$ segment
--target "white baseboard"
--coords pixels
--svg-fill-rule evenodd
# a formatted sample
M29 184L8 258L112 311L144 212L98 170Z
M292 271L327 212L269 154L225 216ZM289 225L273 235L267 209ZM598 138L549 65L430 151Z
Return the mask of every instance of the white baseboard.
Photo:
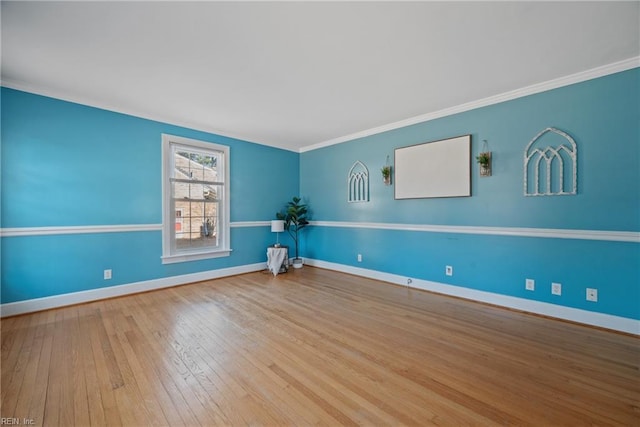
M154 290L201 281L258 271L266 269L266 263L252 264L183 275L150 280L114 286L52 296L9 303L0 305L0 317L5 317L56 308L110 298Z
M411 284L406 284L409 277L346 265L307 258L304 264L392 283L433 292L491 304L532 313L623 332L640 336L640 321L632 319L519 298L435 282L411 278ZM266 262L247 265L132 283L16 302L0 305L0 317L5 317L56 308L153 290L258 271L266 269Z
M495 305L531 313L584 324L613 330L636 335L640 335L640 321L632 319L536 301L477 290L419 279L341 264L306 258L304 264L365 277L437 293ZM411 279L410 285L407 280Z

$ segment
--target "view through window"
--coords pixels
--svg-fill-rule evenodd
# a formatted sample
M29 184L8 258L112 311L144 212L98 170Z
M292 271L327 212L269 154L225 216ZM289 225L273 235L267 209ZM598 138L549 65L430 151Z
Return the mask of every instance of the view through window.
M217 195L221 193L217 169L217 156L206 155L191 151L183 150L175 150L173 156L174 166L172 182L172 199L174 203L175 217L175 242L177 251L205 247L216 248L218 244L218 200Z

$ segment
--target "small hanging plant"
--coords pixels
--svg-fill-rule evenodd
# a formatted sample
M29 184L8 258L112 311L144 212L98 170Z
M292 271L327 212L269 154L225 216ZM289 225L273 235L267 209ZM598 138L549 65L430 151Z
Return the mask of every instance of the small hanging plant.
M483 166L488 166L490 161L490 153L486 152L484 152L475 157L477 158L476 159L479 164Z
M387 185L391 184L390 183L391 177L391 166L383 166L381 169L382 176L383 178L383 182Z
M482 152L475 158L480 166L480 176L491 176L491 152Z

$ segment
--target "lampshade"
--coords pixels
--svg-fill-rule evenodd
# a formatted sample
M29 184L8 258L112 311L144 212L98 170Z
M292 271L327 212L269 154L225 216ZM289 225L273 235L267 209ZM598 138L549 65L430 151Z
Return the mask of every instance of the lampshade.
M276 233L285 231L284 230L284 220L272 220L271 223L271 232L276 232Z

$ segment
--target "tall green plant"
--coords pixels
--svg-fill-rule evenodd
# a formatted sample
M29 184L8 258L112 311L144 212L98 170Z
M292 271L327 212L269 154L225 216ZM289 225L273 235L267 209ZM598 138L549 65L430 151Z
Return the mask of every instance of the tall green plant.
M299 260L299 231L309 224L307 217L308 213L307 205L302 203L300 197L294 196L286 205L285 211L276 213L277 219L285 221L285 227L293 239L295 244L295 258Z

